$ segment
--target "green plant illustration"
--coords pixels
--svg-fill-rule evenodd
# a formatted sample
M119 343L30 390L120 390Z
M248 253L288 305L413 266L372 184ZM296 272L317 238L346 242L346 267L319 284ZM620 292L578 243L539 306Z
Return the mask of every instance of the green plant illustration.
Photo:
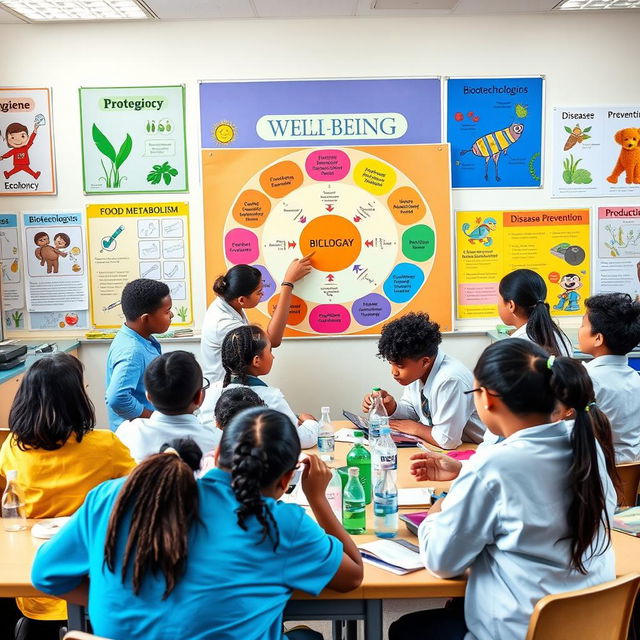
M535 161L541 156L540 152L535 152L530 159L528 167L529 168L529 172L532 178L536 182L540 182L540 177L537 173L535 166Z
M515 111L517 118L519 118L523 119L527 117L528 113L527 105L517 104L515 106Z
M92 129L92 138L98 150L110 160L111 164L109 170L105 165L104 160L100 160L105 175L99 178L104 181L107 188L121 188L123 180L126 180L126 176L120 176L120 168L130 155L132 148L132 137L128 134L117 152L112 144L94 122Z
M11 316L12 321L13 319L14 326L15 328L19 328L22 321L23 316L22 312L17 312L16 310Z
M154 185L160 184L161 180L164 180L165 185L170 185L172 178L178 175L178 170L170 166L168 162L165 161L162 165L153 165L152 170L147 174L146 181Z
M562 175L563 179L566 184L589 184L593 181L589 170L582 168L578 169L578 165L583 159L576 159L576 161L571 153L569 158L564 158L563 165L564 170Z
M187 321L186 320L188 315L188 308L184 306L182 306L178 308L177 307L176 312L180 319L183 323Z

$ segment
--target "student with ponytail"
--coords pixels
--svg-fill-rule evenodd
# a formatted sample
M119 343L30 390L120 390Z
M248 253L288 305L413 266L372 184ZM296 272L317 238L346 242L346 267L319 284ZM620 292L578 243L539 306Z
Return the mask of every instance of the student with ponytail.
M124 481L107 482L90 493L83 506L57 536L37 550L31 577L38 589L86 604L89 578L90 582L89 614L95 634L112 638L189 638L193 640L282 640L282 613L293 590L298 589L316 595L326 587L344 592L357 588L363 577L362 561L356 547L335 517L324 494L332 473L316 455L305 458L302 486L316 521L299 506L280 501L299 462L300 446L296 431L287 416L268 409L250 409L236 416L224 431L217 457L218 467L196 481L193 473L200 461L192 456L186 463L181 442L147 459ZM289 638L319 638L315 632L293 631Z
M233 266L226 274L218 276L214 283L213 289L217 296L207 310L202 327L202 358L204 374L212 383L222 379L224 375L221 363L220 352L223 338L232 329L249 323L243 309L255 308L260 302L263 294L262 272L255 267L243 264ZM311 254L302 258L293 260L285 274L279 290L279 301L267 328L267 332L274 348L281 344L289 312L292 293L296 283L311 271Z
M537 273L529 269L518 269L503 277L499 285L498 310L500 318L505 324L515 326L516 329L511 336L530 340L541 346L550 354L572 357L573 353L573 348L569 339L552 319L549 310L549 305L546 301L547 287L542 277Z
M550 356L540 346L522 339L504 340L487 347L475 367L473 395L478 413L489 430L505 438L502 442L482 448L464 467L445 498L434 505L419 530L420 554L429 572L447 579L471 570L462 611L454 607L410 614L390 626L389 640L404 638L451 640L508 640L525 637L530 616L537 601L545 595L590 587L615 578L614 556L610 541L609 524L615 510L616 492L610 474L616 474L610 428L606 417L595 404L593 386L583 365L567 357ZM429 453L414 454L412 472L419 479L427 478L432 461ZM574 427L550 418L558 402L575 411Z

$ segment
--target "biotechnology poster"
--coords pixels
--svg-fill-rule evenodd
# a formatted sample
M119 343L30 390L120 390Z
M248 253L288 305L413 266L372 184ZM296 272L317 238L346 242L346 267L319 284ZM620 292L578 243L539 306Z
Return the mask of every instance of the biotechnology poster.
M540 187L542 178L542 128L544 103L542 77L512 77L508 78L450 78L447 82L446 137L451 146L452 188L495 188Z
M0 261L2 284L2 296L3 308L5 312L14 312L21 309L25 306L23 268L20 252L18 220L18 214L14 213L0 214ZM21 317L13 319L20 325ZM15 324L10 322L8 326ZM13 315L9 313L9 318Z
M185 86L175 86L80 88L80 105L84 191L88 194L125 193L163 193L188 191L185 128Z
M187 325L193 323L193 311L191 289L189 221L188 203L183 202L167 202L163 203L137 203L105 205L87 205L87 212L90 262L91 316L93 325L98 328L118 327L123 323L123 316L120 303L122 289L130 281L139 278L159 279L168 285L173 301L174 325Z
M553 195L557 197L604 196L627 196L640 195L640 104L593 107L589 106L575 107L556 107L553 111L554 130L553 151Z
M527 268L538 272L546 282L548 290L547 301L550 305L552 315L565 316L581 316L584 312L584 299L590 295L590 240L589 209L563 209L559 210L495 211L456 211L457 317L461 319L474 318L494 318L498 316L497 307L498 285L504 275L518 268Z
M595 244L597 251L595 263L594 276L595 283L594 290L600 293L611 292L622 292L630 294L634 299L640 299L640 206L606 206L597 208L597 225L594 225Z
M56 193L52 122L51 91L47 88L0 88L0 195L50 195Z

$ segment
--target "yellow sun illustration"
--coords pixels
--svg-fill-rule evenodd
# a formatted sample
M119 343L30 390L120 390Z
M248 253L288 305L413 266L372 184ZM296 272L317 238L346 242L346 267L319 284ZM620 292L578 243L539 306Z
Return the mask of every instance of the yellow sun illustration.
M231 122L223 121L214 125L211 132L212 138L217 142L225 145L231 143L236 136L236 128Z

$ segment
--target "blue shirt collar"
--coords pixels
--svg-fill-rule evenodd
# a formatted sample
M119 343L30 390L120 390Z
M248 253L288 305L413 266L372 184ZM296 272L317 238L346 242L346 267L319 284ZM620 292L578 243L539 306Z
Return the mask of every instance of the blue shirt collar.
M206 480L208 479L214 481L220 482L227 485L231 486L231 473L218 468L213 468L204 475L201 479Z
M159 348L161 346L157 340L153 335L148 338L150 339L145 338L137 332L129 327L123 323L120 329L124 334L138 340L146 345L150 343L155 347Z

